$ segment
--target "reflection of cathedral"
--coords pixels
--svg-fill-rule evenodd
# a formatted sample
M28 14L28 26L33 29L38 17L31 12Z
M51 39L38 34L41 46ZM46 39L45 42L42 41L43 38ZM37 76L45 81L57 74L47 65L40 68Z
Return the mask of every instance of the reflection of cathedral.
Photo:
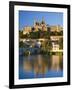
M44 58L41 55L39 55L31 62L30 58L28 57L29 58L23 61L23 69L24 71L29 72L33 71L34 72L35 76L38 76L39 74L42 74L44 76L45 74L51 70L51 71L54 71L57 72L60 71L62 67L61 67L61 64L60 64L62 61L61 58L60 58L61 56L58 55L53 55L50 58L47 58L45 57ZM49 60L50 60L50 63ZM45 58L45 59L44 59Z

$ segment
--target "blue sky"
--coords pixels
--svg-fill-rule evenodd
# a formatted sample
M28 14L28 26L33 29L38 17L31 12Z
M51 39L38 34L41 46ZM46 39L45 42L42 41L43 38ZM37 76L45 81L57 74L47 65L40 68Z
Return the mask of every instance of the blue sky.
M24 28L26 26L33 26L33 25L34 20L36 20L40 22L41 22L43 17L44 17L44 19L46 23L46 24L53 25L58 25L63 26L63 13L59 12L60 13L56 12L46 12L32 11L19 11L19 30L23 30L21 29Z

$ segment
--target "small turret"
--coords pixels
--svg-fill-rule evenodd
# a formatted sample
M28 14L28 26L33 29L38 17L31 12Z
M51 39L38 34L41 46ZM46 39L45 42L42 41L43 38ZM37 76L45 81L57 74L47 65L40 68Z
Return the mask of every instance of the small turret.
M45 24L44 16L43 18L42 16L42 20L41 24Z
M34 27L36 24L36 19L34 19Z

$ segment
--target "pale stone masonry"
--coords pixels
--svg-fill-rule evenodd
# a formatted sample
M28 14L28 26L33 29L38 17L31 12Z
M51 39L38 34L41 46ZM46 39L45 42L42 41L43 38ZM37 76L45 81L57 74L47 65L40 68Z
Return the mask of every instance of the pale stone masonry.
M32 31L35 32L39 30L46 31L49 30L46 28L50 28L50 31L53 32L57 31L58 32L63 31L63 27L59 26L61 25L48 26L45 22L44 20L40 21L42 22L34 21L33 27L30 26L28 26L24 27L23 32L23 34L30 34L28 33ZM33 28L33 31L32 29Z
M24 27L23 32L24 36L25 34L29 34L31 32L36 32L40 30L45 31L49 30L47 29L50 28L50 32L59 32L63 31L63 27L59 26L61 25L56 25L50 26L45 23L44 19L43 18L41 22L39 22L35 20L34 19L34 23L33 26L28 26ZM55 51L55 50L59 50L59 44L54 42L61 40L59 39L64 37L62 36L64 35L59 36L55 35L51 35L50 37L52 41L52 46L53 46L52 50Z

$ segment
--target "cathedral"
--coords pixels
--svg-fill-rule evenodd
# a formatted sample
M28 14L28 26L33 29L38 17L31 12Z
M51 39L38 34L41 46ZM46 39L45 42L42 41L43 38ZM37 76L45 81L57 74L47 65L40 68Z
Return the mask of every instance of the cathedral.
M35 20L34 21L33 27L29 26L24 27L23 32L23 34L30 34L28 33L33 31L34 32L41 30L44 31L47 31L47 26L44 20L44 17L41 22L39 22Z
M23 29L23 34L29 34L31 32L35 32L40 30L43 31L47 31L48 29L49 27L51 32L56 32L54 31L58 32L63 31L63 27L59 26L61 25L57 25L51 26L47 25L44 19L43 17L41 22L34 20L33 26L25 26Z
M35 21L34 22L34 31L42 30L43 31L47 31L47 26L43 17L41 22Z
M43 21L40 21L34 20L33 26L25 26L23 29L23 35L28 34L31 32L38 32L39 30L42 31L46 32L46 31L50 30L50 31L52 34L50 36L51 41L52 45L52 51L55 51L53 52L57 51L61 51L62 52L62 50L60 50L60 48L59 41L62 40L63 40L63 32L63 27L62 27L59 25L51 25L51 26L46 24L45 20L44 19L43 17L42 20ZM37 39L35 39L35 41L38 40L37 41L36 45L40 47L41 43L42 40L43 42L47 39L43 38L39 38ZM58 35L58 33L62 33L62 34ZM33 39L34 41L34 38ZM24 40L24 39L23 38L23 40Z

